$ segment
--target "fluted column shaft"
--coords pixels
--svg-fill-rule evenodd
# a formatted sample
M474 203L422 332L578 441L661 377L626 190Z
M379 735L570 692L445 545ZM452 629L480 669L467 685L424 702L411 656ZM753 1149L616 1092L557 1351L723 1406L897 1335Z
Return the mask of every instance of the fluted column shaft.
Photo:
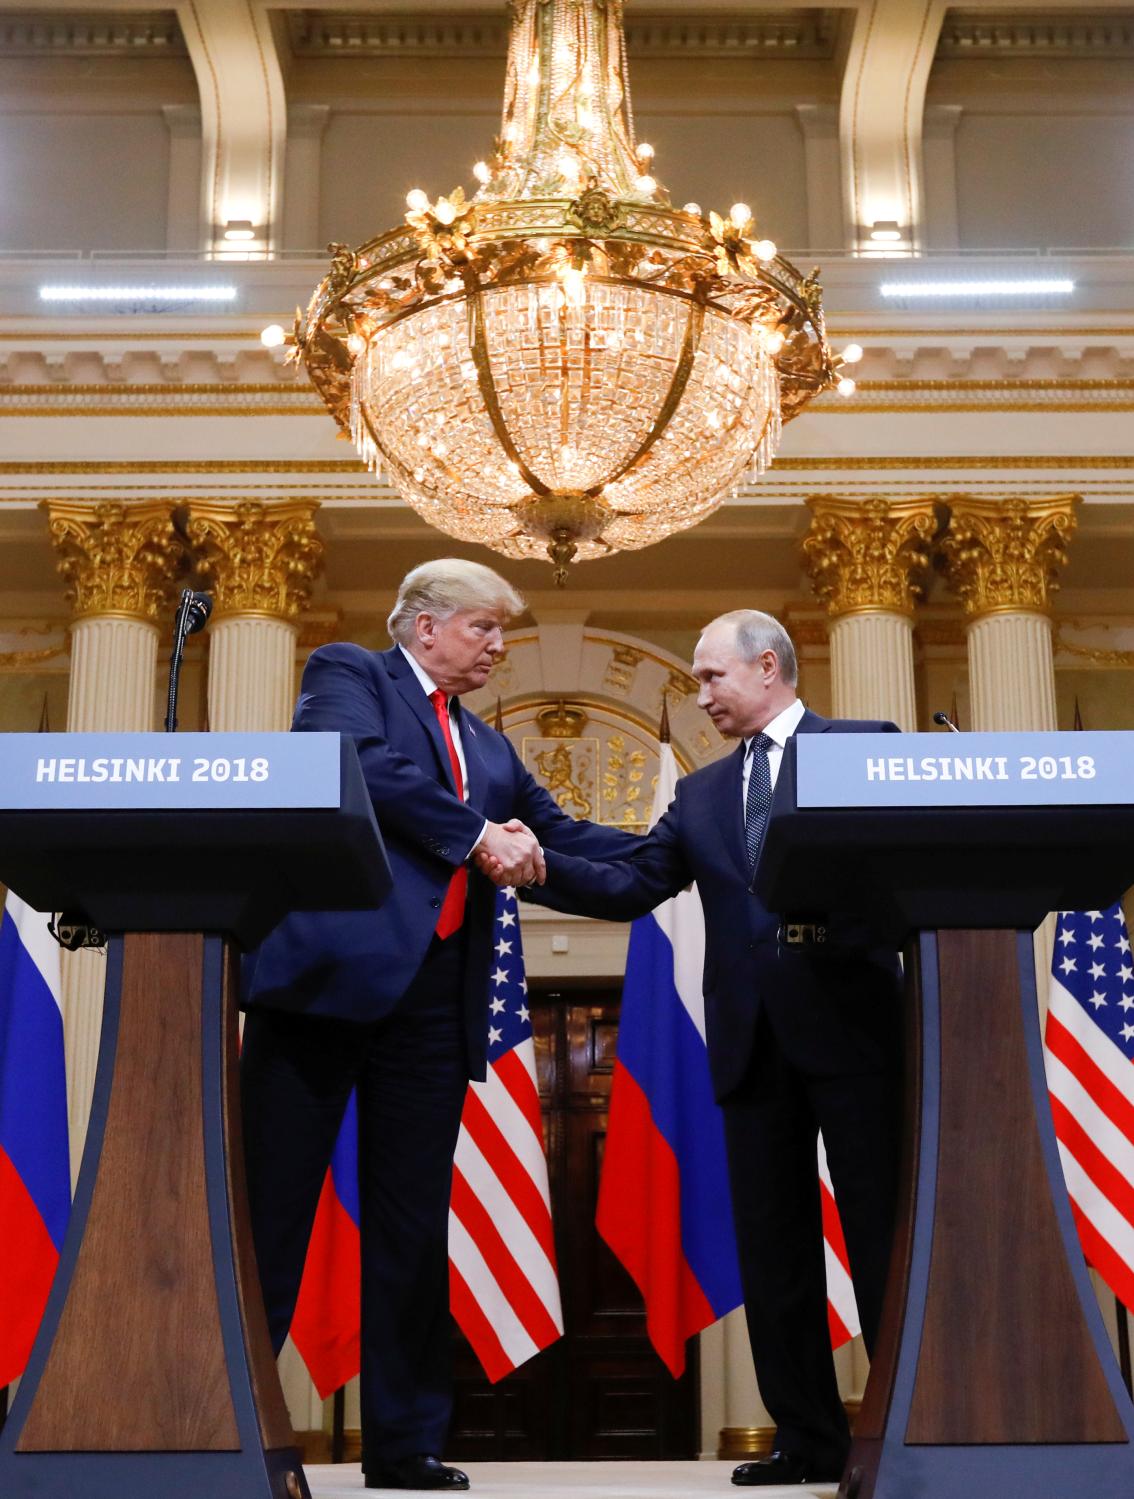
M829 629L832 680L833 712L838 717L891 720L907 731L916 728L912 616L880 610L845 615L831 621Z
M913 613L923 585L936 518L932 500L889 500L880 496L859 502L834 496L813 496L808 500L813 522L802 546L804 562L816 595L828 610L832 673L833 709L835 716L892 720L905 730L916 728L913 645Z
M1008 731L1057 729L1052 631L1050 619L1045 615L1023 612L997 612L972 621L967 632L973 729Z
M166 504L68 503L47 502L46 509L59 569L67 584L73 610L67 727L69 732L147 731L156 728L155 668L159 639L158 618L167 615L183 552ZM106 960L93 950L62 954L62 992L72 1178L78 1175L98 1057Z
M208 682L209 725L215 731L279 731L288 729L294 700L294 668L297 630L294 624L274 618L231 615L216 622L211 629Z

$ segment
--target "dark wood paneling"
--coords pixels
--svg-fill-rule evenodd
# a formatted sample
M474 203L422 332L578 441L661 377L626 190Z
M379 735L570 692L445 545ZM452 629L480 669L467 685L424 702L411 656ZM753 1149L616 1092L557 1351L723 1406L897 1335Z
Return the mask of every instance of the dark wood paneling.
M632 1280L596 1232L594 1218L617 1040L619 990L550 992L532 985L531 1001L565 1323L565 1337L493 1388L488 1386L466 1345L459 1348L456 1410L449 1451L454 1458L471 1461L510 1458L547 1460L691 1458L696 1455L696 1350L683 1380L674 1382L647 1340L643 1302Z
M941 1006L941 1092L937 1192L925 1320L906 1441L915 1444L1124 1442L1126 1435L1083 1318L1051 1201L1030 1086L1014 933L1003 931L941 931L938 941ZM973 1121L981 1121L981 1147L975 1150L962 1148L972 1137Z
M234 1451L240 1447L225 1362L209 1232L202 1133L201 1001L203 940L199 934L144 934L125 937L117 1066L108 1110L102 1155L80 1255L52 1349L16 1450L22 1452Z

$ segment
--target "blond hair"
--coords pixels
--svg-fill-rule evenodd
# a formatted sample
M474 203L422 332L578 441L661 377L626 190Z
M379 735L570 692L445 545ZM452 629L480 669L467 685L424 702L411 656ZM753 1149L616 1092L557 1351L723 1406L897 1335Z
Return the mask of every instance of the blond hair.
M523 598L502 576L483 564L455 558L441 558L422 564L410 571L402 580L395 605L387 620L387 628L392 640L402 644L410 643L414 634L414 622L419 614L427 613L443 620L461 609L487 608L500 610L508 616L518 615L526 608Z

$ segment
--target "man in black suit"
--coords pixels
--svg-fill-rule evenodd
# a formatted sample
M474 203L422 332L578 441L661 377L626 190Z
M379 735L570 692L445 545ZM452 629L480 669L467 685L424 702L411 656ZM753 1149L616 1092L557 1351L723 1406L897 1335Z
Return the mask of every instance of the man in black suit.
M737 1466L732 1482L752 1486L838 1479L849 1448L848 1424L837 1390L828 1329L816 1138L821 1128L849 1255L863 1333L869 1351L877 1332L893 1231L898 1161L901 1021L898 960L859 923L832 913L788 928L749 889L784 744L792 733L896 731L892 723L822 719L798 701L795 651L784 629L770 616L742 609L707 625L693 656L700 703L723 735L743 741L735 753L680 780L674 803L652 831L626 859L602 863L547 851L547 884L531 898L556 908L609 919L634 919L696 880L707 923L704 986L708 1054L717 1100L722 1106L746 1315L759 1388L778 1430L773 1455Z
M362 1461L368 1488L467 1489L467 1475L439 1461L451 1413L447 1238L453 1157L468 1079L485 1077L495 890L470 861L474 849L491 858L497 883L526 883L544 877L540 843L589 857L616 858L638 843L631 834L570 819L524 769L507 738L461 708L458 695L482 688L503 648L503 628L524 603L502 577L481 564L444 558L415 569L404 579L388 627L396 645L385 653L342 642L314 651L305 668L293 730L337 730L353 737L394 876L393 891L378 911L295 913L281 923L246 964L244 997L247 1011L241 1069L249 1195L257 1260L274 1346L282 1346L292 1319L320 1191L350 1092L358 1089L360 1197Z

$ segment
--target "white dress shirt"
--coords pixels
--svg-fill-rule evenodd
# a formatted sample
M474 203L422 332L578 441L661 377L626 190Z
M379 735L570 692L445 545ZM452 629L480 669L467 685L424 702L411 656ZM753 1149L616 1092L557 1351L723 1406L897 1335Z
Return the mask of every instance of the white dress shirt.
M796 729L806 710L802 701L797 698L766 725L761 732L768 736L773 742L767 750L771 788L775 787L786 741ZM758 734L745 738L745 753L742 776L741 799L742 813L746 806L747 792L752 763L751 748L753 740Z
M449 717L449 726L461 773L463 799L467 802L469 793L467 767L458 720L452 713L452 699L450 695L446 700ZM428 697L439 688L413 655L399 643L399 648L411 667L417 679ZM488 825L488 820L486 819L477 838L469 851L470 856L484 838Z

